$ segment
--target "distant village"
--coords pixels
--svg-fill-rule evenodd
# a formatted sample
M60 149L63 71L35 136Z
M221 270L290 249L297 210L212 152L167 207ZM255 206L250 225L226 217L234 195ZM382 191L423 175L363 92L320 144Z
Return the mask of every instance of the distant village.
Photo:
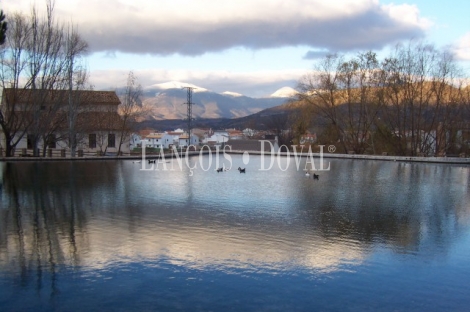
M235 129L192 128L190 133L185 129L173 129L164 131L147 128L141 130L131 127L119 113L120 100L114 91L73 91L73 98L80 99L71 110L68 93L61 91L3 89L1 105L8 114L3 117L9 120L0 131L0 155L6 157L14 156L19 157L71 157L141 155L144 143L147 153L159 153L174 148L183 149L191 145L197 148L204 146L213 147L230 145L232 150L269 151L272 147L277 150L283 145L309 146L316 144L329 144L338 145L337 153L376 154L388 154L387 149L379 146L382 142L373 136L371 130L353 132L349 130L330 139L321 138L309 127L300 132L294 137L294 129L261 130L249 128ZM465 148L470 142L470 131L466 128L456 127L452 133L440 122L437 127L426 132L421 130L415 131L410 130L389 133L395 138L404 138L405 146L408 150L413 150L413 139L421 144L416 156L445 156L468 157ZM376 152L365 151L358 153L352 148L341 148L341 142L355 142L365 145L370 141L375 145ZM454 153L444 149L452 143L456 148ZM271 144L261 145L259 140L265 140ZM71 115L75 116L73 128L71 126ZM75 138L74 143L69 139Z
M191 145L196 147L205 146L212 147L229 145L236 150L257 150L261 149L261 145L259 141L263 140L271 142L275 149L279 149L279 143L275 131L258 130L247 128L242 130L232 129L214 130L210 128L195 128L191 130L191 138L189 138L188 132L182 129L177 129L170 131L157 132L152 129L145 129L131 135L130 142L130 151L136 151L141 152L142 144L145 144L146 150L152 152L152 149L159 149L185 148ZM314 144L316 141L316 134L306 133L301 139L300 144ZM266 150L269 150L269 145Z
M273 131L246 128L242 130L232 129L192 128L189 136L188 129L178 129L163 131L152 129L134 130L119 114L120 98L112 91L73 91L73 99L80 99L70 111L68 92L58 91L19 89L21 90L3 89L1 104L9 113L8 118L17 122L0 129L0 155L8 157L12 156L21 157L72 157L95 156L116 156L141 154L144 143L148 153L175 148L185 148L191 145L197 148L204 146L212 147L230 145L236 150L261 150L260 140L269 141L272 145L268 145L265 150L269 150L270 146L277 146L281 145L277 138L286 136L289 130ZM300 139L300 144L314 144L317 140L316 134L307 132ZM70 115L75 115L73 130L70 126ZM75 137L74 152L71 144L70 137Z

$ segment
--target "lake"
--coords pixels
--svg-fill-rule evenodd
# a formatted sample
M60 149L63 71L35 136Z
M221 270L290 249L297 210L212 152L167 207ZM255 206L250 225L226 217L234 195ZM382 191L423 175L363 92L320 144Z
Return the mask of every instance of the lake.
M0 311L228 311L467 311L470 304L470 166L340 159L324 159L331 170L318 171L319 180L305 174L306 159L301 159L298 170L294 159L279 158L268 171L269 160L261 156L231 155L230 170L217 173L214 168L230 165L223 157L218 164L207 156L191 158L180 167L176 159L152 166L130 160L39 162L0 162L1 185L0 202ZM235 169L246 167L245 175Z

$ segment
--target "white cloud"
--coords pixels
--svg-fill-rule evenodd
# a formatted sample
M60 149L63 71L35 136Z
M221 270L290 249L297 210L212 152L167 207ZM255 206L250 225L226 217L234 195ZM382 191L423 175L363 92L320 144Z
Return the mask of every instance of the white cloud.
M104 1L82 0L56 0L56 11L61 18L67 21L73 20L79 26L79 30L90 44L92 51L116 51L165 55L177 53L187 55L196 55L238 47L256 49L303 45L331 50L370 49L380 48L392 42L423 36L425 28L430 24L419 15L419 11L416 6L404 5L383 5L377 0L219 0L215 1L201 0L161 0L157 1L131 0L110 0ZM4 2L5 11L16 8L28 13L31 0L9 0ZM36 1L38 8L44 7L44 1Z
M454 53L457 59L461 60L465 60L469 61L470 59L470 32L467 32L454 46Z
M102 55L115 58L117 62L107 62L107 66L95 63L95 68L112 68L125 55L139 56L143 54L168 56L161 62L168 62L170 55L205 55L194 59L194 64L175 65L175 59L168 68L196 68L200 65L205 68L234 68L233 64L239 65L239 72L220 70L167 70L161 69L133 70L143 86L175 80L194 84L218 92L230 91L252 96L266 96L284 86L295 87L299 79L305 74L305 70L274 70L268 71L256 70L266 63L269 68L280 68L264 60L257 59L244 62L234 50L248 51L284 47L303 47L305 51L297 55L291 51L282 58L295 58L315 59L330 51L343 51L373 49L380 49L389 44L423 36L430 22L422 18L416 6L404 5L385 5L376 0L180 0L145 1L141 0L55 0L56 16L66 22L74 21L83 37L90 43L91 56ZM91 81L97 89L111 89L125 85L128 70L96 70L92 69L90 75ZM46 0L4 0L1 5L7 16L15 11L30 12L31 3L35 3L40 11L44 11ZM141 69L144 56L138 61L127 60L126 65L118 68L135 68L136 61ZM213 56L217 56L218 64L214 65ZM212 63L206 63L210 55ZM149 68L161 66L149 64ZM296 63L295 68L303 66ZM281 63L287 59L278 59ZM211 53L222 51L227 53Z
M403 24L410 25L414 25L421 28L426 29L430 28L432 26L432 22L428 19L421 17L420 16L418 7L415 5L404 4L400 5L389 4L387 5L383 5L383 10L387 12L389 16L397 21L401 21Z

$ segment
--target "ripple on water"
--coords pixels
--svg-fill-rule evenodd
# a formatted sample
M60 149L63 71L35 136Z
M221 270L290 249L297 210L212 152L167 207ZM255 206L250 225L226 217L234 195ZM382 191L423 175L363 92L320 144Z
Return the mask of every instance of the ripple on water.
M224 173L197 171L191 178L186 171L163 172L142 172L130 163L113 162L98 166L75 163L69 167L48 167L50 174L40 170L38 177L27 163L17 167L14 176L29 176L22 182L4 176L0 212L0 304L20 301L20 295L35 300L32 292L54 294L70 307L86 297L91 304L133 310L132 302L142 303L141 310L156 306L186 309L198 306L203 310L223 310L229 306L247 310L261 310L273 304L275 310L311 309L315 310L342 309L345 303L353 310L380 309L387 306L392 310L419 310L437 307L443 310L462 310L467 307L470 289L463 277L468 270L470 221L468 167L339 160L331 160L331 172L322 172L319 182L296 170L259 171L253 155L244 175L232 170ZM234 155L235 168L242 159ZM21 199L16 205L15 196Z

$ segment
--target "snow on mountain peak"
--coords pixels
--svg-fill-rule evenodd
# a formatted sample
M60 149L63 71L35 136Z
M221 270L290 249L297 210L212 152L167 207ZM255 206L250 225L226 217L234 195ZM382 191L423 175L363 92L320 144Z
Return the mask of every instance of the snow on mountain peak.
M205 92L209 90L204 88L197 86L193 84L176 81L170 81L163 83L155 84L147 88L157 88L166 90L169 89L180 89L190 87L190 88L194 88L193 92Z
M239 97L243 96L242 94L234 92L228 91L226 91L221 94L226 95L227 95L235 97Z
M298 91L290 87L284 87L277 90L277 91L270 95L270 97L284 98L288 98L293 97L298 93Z

